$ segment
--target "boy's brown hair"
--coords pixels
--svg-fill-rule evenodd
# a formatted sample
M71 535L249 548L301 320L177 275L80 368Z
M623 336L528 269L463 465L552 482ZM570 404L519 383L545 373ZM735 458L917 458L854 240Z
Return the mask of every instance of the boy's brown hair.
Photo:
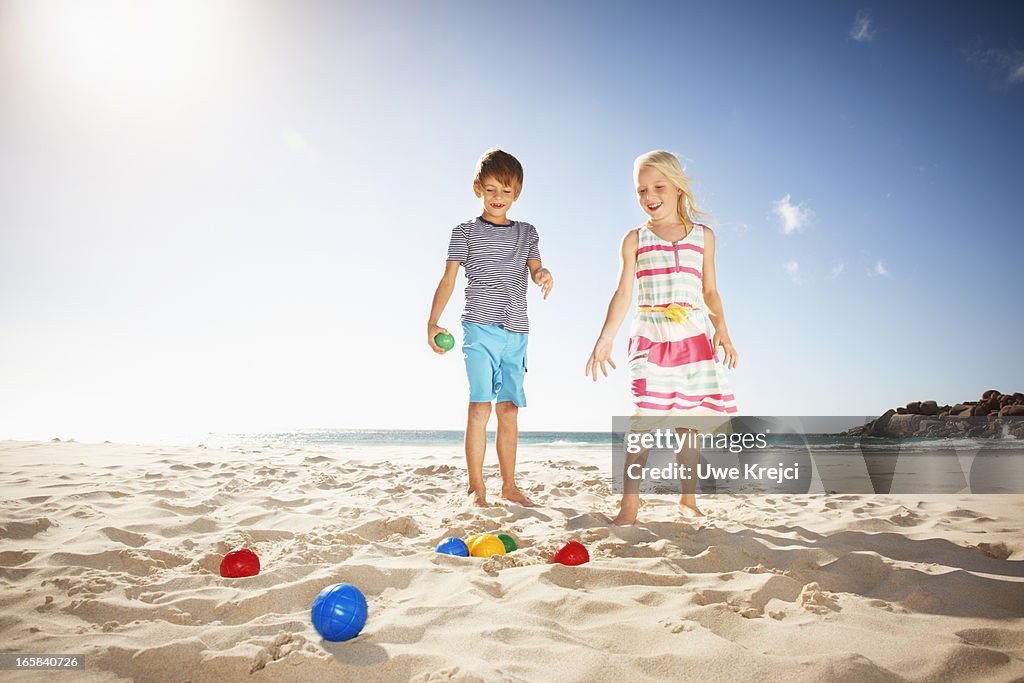
M521 193L524 175L521 163L512 155L499 148L495 147L488 150L481 156L478 162L474 182L482 186L484 178L492 177L501 183L514 189L516 197Z

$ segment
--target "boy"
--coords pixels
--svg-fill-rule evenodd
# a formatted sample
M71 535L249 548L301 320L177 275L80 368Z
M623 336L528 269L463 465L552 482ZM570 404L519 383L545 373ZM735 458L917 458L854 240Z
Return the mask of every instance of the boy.
M553 286L553 276L541 263L537 230L528 223L508 219L506 214L522 192L523 170L519 160L500 149L494 148L484 153L478 163L472 189L483 205L482 215L458 225L452 231L445 270L434 296L427 328L428 344L435 353L445 353L434 341L435 335L448 332L437 324L455 286L459 265L464 266L467 279L465 311L462 316L463 350L470 391L465 442L470 502L480 506L487 506L483 472L483 464L486 447L486 428L491 412L491 402L496 400L497 426L496 444L502 482L501 497L524 506L534 505L518 488L515 481L518 409L526 405L523 383L527 369L526 354L528 327L526 299L527 275L541 288L546 299Z

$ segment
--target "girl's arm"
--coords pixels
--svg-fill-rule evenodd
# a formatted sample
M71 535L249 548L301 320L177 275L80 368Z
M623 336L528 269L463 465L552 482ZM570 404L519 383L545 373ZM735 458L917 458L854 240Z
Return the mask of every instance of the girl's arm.
M448 333L447 329L438 326L439 320L446 306L455 287L460 263L456 261L447 261L444 273L438 285L434 295L429 319L427 325L428 344L435 353L441 354L445 353L444 349L436 345L433 338L440 333Z
M607 377L606 361L614 370L616 367L610 356L614 339L620 326L632 303L633 289L636 267L636 255L638 244L637 230L630 230L623 239L621 247L621 264L618 285L610 300L604 324L591 355L586 364L585 375L591 375L593 380L597 382L597 370L599 366L603 375Z
M717 289L714 261L715 243L715 238L711 229L704 226L703 283L703 299L715 330L712 346L716 357L719 345L723 348L724 353L723 364L729 368L735 368L738 360L738 356L729 336L724 314L723 304Z

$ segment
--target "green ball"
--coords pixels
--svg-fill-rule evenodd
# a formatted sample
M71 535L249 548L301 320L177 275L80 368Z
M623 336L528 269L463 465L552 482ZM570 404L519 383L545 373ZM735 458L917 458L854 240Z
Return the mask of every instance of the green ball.
M499 533L501 534L497 534L497 538L502 541L503 544L507 553L511 553L517 549L517 545L514 539L510 535L503 533Z
M434 336L434 342L445 351L451 350L454 346L455 341L453 335L445 333L440 333Z

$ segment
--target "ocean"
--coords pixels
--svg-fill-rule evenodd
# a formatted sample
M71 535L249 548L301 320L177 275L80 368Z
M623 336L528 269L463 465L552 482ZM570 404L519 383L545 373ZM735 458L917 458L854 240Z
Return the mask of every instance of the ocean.
M203 441L212 445L255 445L290 447L316 446L387 446L446 447L462 447L464 440L464 432L460 430L313 429L284 432L241 434L210 434ZM549 431L519 431L519 443L520 447L559 448L610 448L612 444L612 434L606 432ZM490 431L487 438L490 443L494 441L495 433Z
M201 439L208 445L256 445L280 447L326 446L378 446L461 447L464 441L464 432L460 430L346 429L324 429L241 434L215 433L208 434ZM899 439L844 437L827 434L768 434L766 438L769 448L780 451L801 450L859 453L862 448L868 446L872 452L890 451L908 454L951 450L969 452L993 448L1024 452L1024 441L1010 437L1002 439L938 438L913 438ZM561 449L611 449L613 445L622 443L622 435L596 431L519 431L519 447ZM494 444L495 432L488 431L488 442Z
M772 433L765 435L766 447L731 451L726 448L701 449L701 462L722 467L744 467L748 465L787 466L797 473L795 481L752 481L747 477L701 483L701 493L794 493L815 491L845 493L1024 493L1024 442L1013 438L995 439L944 438L922 439L884 439L815 434ZM205 445L246 449L281 448L293 450L313 449L370 458L437 458L461 463L464 435L461 430L310 429L293 431L243 434L207 434L202 440ZM605 467L614 491L621 491L624 453L623 435L596 431L524 431L519 433L519 456L521 461L583 461ZM676 460L672 447L651 448L648 465L657 469ZM661 489L658 481L650 481L642 490L651 493ZM488 432L488 450L493 458L495 432Z

